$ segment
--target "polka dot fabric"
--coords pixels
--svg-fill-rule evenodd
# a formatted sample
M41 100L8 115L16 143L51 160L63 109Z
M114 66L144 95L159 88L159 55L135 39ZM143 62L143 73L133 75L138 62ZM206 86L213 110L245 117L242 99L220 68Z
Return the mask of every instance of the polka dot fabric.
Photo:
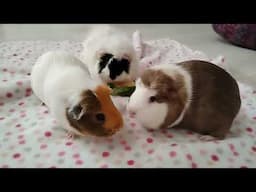
M256 91L244 84L240 84L242 99L242 108L226 140L220 141L201 141L198 134L182 130L171 130L154 131L144 129L123 110L125 128L117 134L110 138L97 138L91 137L83 138L77 137L71 138L67 137L66 132L58 125L48 109L44 106L40 105L40 101L33 95L30 85L30 71L37 58L43 53L50 50L65 50L78 56L82 48L80 42L66 41L59 42L39 41L25 41L21 42L0 42L0 164L1 168L15 168L19 167L32 168L101 168L138 168L183 167L187 168L218 167L232 167L237 168L256 167ZM154 65L163 62L171 63L178 60L201 57L202 59L209 60L204 53L192 50L174 40L164 39L147 42L142 42L144 46L139 46L141 55L141 66ZM127 98L118 98L116 105L126 105Z

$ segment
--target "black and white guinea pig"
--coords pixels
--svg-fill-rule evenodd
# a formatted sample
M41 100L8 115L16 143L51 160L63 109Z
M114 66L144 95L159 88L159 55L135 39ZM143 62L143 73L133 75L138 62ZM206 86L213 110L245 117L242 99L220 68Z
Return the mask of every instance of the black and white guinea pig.
M138 72L138 61L135 50L132 43L132 38L122 31L113 26L107 25L95 25L87 35L87 36L83 43L83 49L80 56L81 60L87 65L90 72L93 76L99 76L104 82L109 83L114 83L122 85L133 81L137 78Z
M136 90L131 96L128 104L127 109L131 115L136 117L144 127L152 129L158 129L171 127L187 129L198 133L202 135L208 135L218 139L224 139L231 127L233 121L240 109L241 103L239 88L237 82L231 75L221 68L211 63L197 60L193 60L171 65L157 65L146 70L136 82Z
M31 85L34 93L49 109L52 114L63 128L78 135L84 136L89 134L95 136L108 136L112 135L122 128L123 124L122 116L113 103L110 97L111 90L100 80L91 78L89 72L82 62L74 56L62 51L52 51L46 53L39 57L32 69L31 76Z

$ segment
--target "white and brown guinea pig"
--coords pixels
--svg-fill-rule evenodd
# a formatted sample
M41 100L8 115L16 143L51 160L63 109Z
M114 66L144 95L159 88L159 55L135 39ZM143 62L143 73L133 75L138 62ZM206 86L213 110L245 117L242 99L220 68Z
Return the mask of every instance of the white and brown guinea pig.
M63 51L51 51L40 56L33 67L31 74L31 84L34 94L45 104L61 126L67 130L82 136L88 135L99 136L111 136L123 127L123 120L121 115L114 105L110 97L111 90L98 79L92 79L87 69L81 61L75 57Z
M220 139L224 139L231 127L233 121L240 109L241 103L239 90L237 82L231 75L221 68L211 63L197 60L191 60L172 65L168 64L158 65L147 69L136 82L136 91L131 96L127 108L130 114L136 117L144 127L152 129L158 129L171 127L188 129L203 135L208 135Z
M90 72L93 76L98 76L106 83L114 83L120 85L124 85L136 79L138 74L138 61L135 50L132 43L132 37L130 37L124 32L115 27L108 25L94 25L87 35L87 36L83 43L83 49L80 56L81 60L87 65Z

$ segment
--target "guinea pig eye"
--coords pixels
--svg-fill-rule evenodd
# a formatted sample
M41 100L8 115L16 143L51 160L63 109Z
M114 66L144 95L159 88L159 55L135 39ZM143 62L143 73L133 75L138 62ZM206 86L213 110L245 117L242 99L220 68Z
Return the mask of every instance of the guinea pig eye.
M99 114L95 114L97 115L95 116L97 121L100 122L104 122L105 120L105 115L102 113L97 113Z
M156 97L155 96L151 96L149 99L150 104L151 103L156 101Z

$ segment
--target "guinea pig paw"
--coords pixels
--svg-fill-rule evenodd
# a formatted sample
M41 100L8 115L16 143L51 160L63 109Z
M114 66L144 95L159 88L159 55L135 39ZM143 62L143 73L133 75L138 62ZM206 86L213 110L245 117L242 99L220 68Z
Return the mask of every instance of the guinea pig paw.
M73 140L75 136L73 133L68 131L66 134L66 138L69 140Z
M208 135L200 135L199 138L201 141L210 142L210 141L214 141L217 139L215 137Z

